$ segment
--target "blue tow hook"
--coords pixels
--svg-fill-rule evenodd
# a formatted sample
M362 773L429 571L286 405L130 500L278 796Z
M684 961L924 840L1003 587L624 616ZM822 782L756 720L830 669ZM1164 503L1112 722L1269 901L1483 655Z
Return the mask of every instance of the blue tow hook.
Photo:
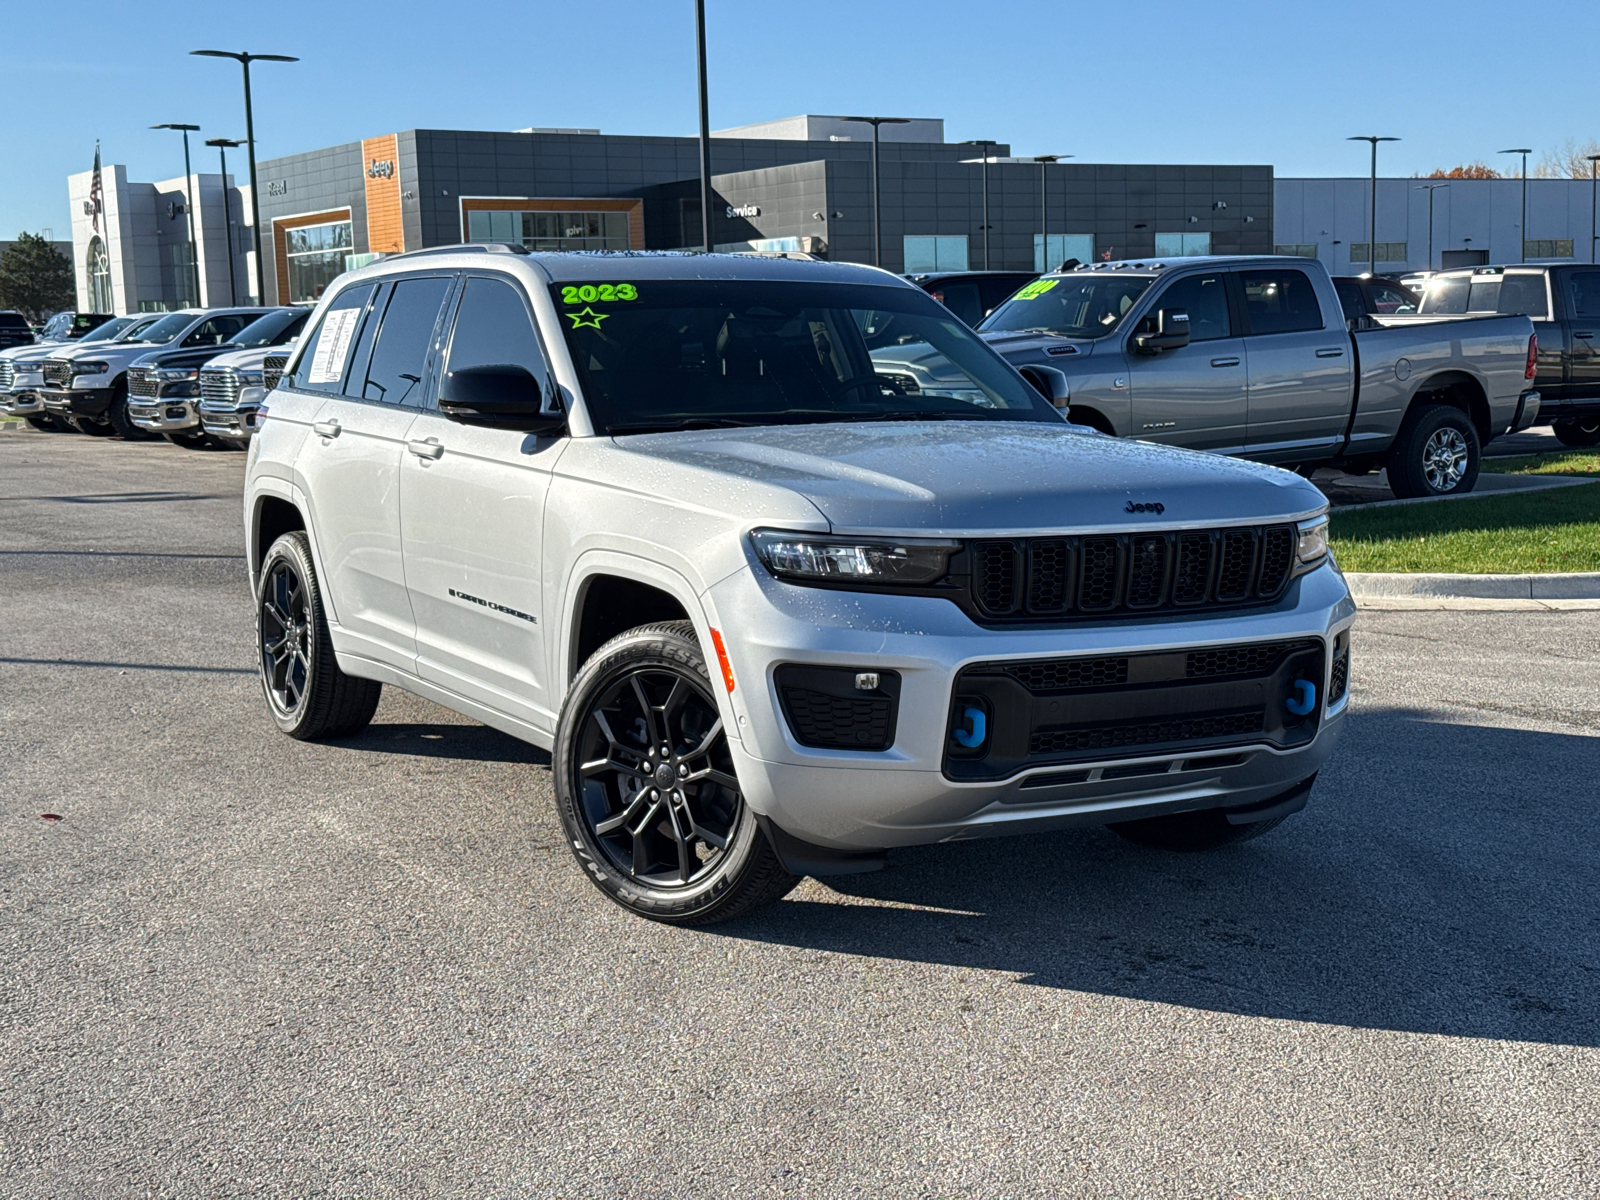
M1297 692L1297 697L1286 699L1285 704L1287 711L1297 716L1305 716L1312 712L1316 703L1316 688L1313 682L1306 680L1296 680L1295 685Z
M976 748L984 742L986 735L986 716L980 708L968 707L963 711L963 717L970 725L970 730L959 728L954 731L953 738L964 748Z

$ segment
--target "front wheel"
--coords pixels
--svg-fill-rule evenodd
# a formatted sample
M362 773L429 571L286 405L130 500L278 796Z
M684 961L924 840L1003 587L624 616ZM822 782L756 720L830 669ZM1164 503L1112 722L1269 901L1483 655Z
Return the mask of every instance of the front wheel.
M553 773L558 813L579 864L605 895L631 913L670 924L703 925L741 915L784 895L799 882L781 864L744 800L713 691L712 677L690 622L678 621L638 627L604 644L582 667L563 706L556 737Z
M98 423L82 417L73 416L68 419L70 426L83 434L95 437L107 437L114 436L117 431L108 423Z
M272 716L279 729L299 741L350 736L364 729L374 714L381 696L381 683L347 675L338 667L306 533L297 531L279 537L268 550L261 569L257 593L257 647L261 684Z
M131 441L147 440L152 436L149 432L134 424L128 409L128 390L125 382L119 382L116 386L106 413L106 423L110 430L123 439Z
M1592 447L1600 444L1600 417L1595 418L1581 418L1553 422L1552 429L1556 436L1564 445L1572 447Z
M1468 416L1459 409L1443 405L1430 405L1413 411L1404 421L1387 463L1390 489L1397 498L1423 498L1471 492L1479 472L1480 446L1477 433Z

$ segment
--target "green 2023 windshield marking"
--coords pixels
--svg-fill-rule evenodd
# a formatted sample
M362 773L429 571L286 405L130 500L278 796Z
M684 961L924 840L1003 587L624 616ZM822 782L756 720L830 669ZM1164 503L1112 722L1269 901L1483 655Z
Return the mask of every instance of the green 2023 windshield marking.
M1059 280L1037 280L1023 287L1011 298L1020 301L1033 299L1044 294L1057 286Z
M638 299L638 291L634 284L625 283L607 284L572 286L562 286L561 295L563 304L588 304L597 302L630 301Z

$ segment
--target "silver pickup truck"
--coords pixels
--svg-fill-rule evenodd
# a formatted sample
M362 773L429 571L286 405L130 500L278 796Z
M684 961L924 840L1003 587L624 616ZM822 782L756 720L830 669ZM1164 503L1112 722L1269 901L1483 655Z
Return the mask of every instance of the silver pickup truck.
M1064 376L1071 420L1120 436L1240 456L1287 467L1335 465L1359 474L1386 466L1396 496L1411 497L1468 492L1477 480L1480 447L1492 438L1533 424L1540 399L1534 388L1536 337L1527 316L1496 316L1439 325L1411 321L1349 331L1333 283L1317 260L1279 257L1199 257L1163 261L1103 262L1045 275L1018 291L980 325L980 332L1002 355L1034 376Z

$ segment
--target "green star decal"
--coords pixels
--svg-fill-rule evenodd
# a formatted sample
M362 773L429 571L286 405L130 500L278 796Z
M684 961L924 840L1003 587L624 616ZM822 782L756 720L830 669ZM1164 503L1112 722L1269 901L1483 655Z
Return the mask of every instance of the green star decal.
M582 311L565 314L573 320L573 330L585 327L601 328L600 323L611 314L597 313L590 307L586 306Z

